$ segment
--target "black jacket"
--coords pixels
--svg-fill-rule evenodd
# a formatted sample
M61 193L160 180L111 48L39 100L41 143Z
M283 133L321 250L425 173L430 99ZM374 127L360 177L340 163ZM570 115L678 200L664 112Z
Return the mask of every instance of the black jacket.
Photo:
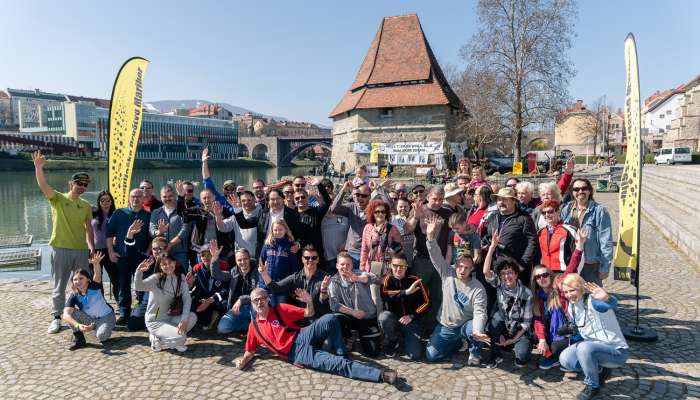
M232 266L232 269L226 271L222 271L218 262L212 265L211 271L214 278L223 282L228 282L228 288L229 286L227 309L231 309L231 308L239 298L243 304L250 304L250 292L258 286L258 273L256 269L251 267L248 273L244 275L237 266Z
M327 191L323 185L318 185L318 191L322 198L322 203L317 207L309 207L304 211L299 213L300 221L304 228L305 232L299 238L295 234L295 239L298 239L302 249L306 244L311 244L318 250L318 254L323 255L324 253L321 226L322 222L331 204L331 199Z
M199 263L192 268L192 273L196 279L190 291L192 299L191 311L195 311L199 305L199 301L207 298L214 297L215 301L212 305L215 309L221 312L227 312L228 282L217 278L212 274L210 270L205 267L203 263ZM215 260L216 268L221 270L221 265L224 261Z
M505 216L497 212L492 213L488 218L486 222L486 228L482 238L482 246L489 247L492 235L495 231L499 231L499 244L496 252L496 256L508 256L519 262L523 268L529 269L537 260L537 255L539 247L537 243L537 233L533 222L528 212L516 206L516 210L513 214Z
M269 208L263 210L258 214L247 219L241 211L235 214L236 219L241 229L257 228L257 239L256 252L254 259L259 259L261 249L267 236L271 217ZM285 206L283 212L283 218L289 227L295 240L299 240L306 233L304 225L301 224L299 213L295 210Z
M294 294L294 290L299 288L307 291L311 296L313 300L314 310L314 317L319 317L330 312L330 308L328 298L324 300L320 300L320 288L323 280L327 273L318 268L312 278L307 281L303 269L277 282L273 281L266 286L274 293L290 294L290 304L296 305L302 307L306 305L297 300Z
M429 310L431 305L429 295L423 283L419 283L420 289L416 292L410 295L406 295L406 290L419 278L412 275L407 275L401 280L394 278L392 274L387 274L382 281L381 293L385 308L400 318L405 315L410 315L414 320L424 314Z

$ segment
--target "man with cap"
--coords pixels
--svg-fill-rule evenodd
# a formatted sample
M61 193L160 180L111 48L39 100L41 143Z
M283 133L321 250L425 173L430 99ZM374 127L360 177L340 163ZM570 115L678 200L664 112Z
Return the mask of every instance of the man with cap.
M91 224L92 214L92 209L89 203L80 197L85 192L90 181L88 174L83 172L73 174L68 184L69 188L68 192L62 193L55 190L47 183L43 170L46 160L39 150L32 154L38 186L50 203L52 219L52 234L49 244L53 249L52 262L52 278L53 282L52 301L52 310L53 318L48 328L48 333L53 334L59 332L61 325L61 316L65 303L65 294L66 286L70 281L72 272L83 269L88 270L88 260L90 252L94 251L93 229Z
M427 194L426 193L426 189L424 185L422 184L415 184L411 189L411 193L413 196L411 201L415 204L424 204L426 201Z
M451 182L446 184L444 188L445 192L445 197L443 205L451 210L456 213L462 212L464 210L462 204L462 194L464 193L464 189L459 187L455 182Z
M532 267L538 258L537 234L534 223L528 212L519 207L514 188L505 187L500 189L497 194L492 194L491 198L497 202L498 212L490 215L485 223L486 228L482 238L482 247L488 247L494 234L498 234L499 242L496 248L496 257L505 256L511 257L519 263L521 282L529 282Z
M230 270L229 264L218 258L221 248L213 250L217 257L213 257L212 251L210 249L210 244L205 244L199 247L199 255L201 262L192 267L192 271L187 273L186 278L187 283L190 289L190 295L192 299L192 307L191 311L197 313L197 322L207 330L213 328L218 321L219 317L227 312L227 305L229 286L228 282L220 280L213 273L213 263L218 263L217 269L221 271L226 271Z

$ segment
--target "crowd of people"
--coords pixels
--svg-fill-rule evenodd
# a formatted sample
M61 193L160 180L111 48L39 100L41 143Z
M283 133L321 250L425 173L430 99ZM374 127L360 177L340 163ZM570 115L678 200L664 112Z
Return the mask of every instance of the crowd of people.
M209 173L207 149L202 154L202 189L196 197L194 183L182 180L157 188L146 178L129 195L127 207L116 209L111 193L100 191L95 206L80 198L90 185L88 173L74 173L64 194L51 188L44 175L45 157L39 152L33 153L37 182L52 208L52 319L47 332L56 333L67 323L73 332L72 350L86 345L85 333L93 332L99 342L107 341L116 325L131 330L148 330L151 349L187 351L188 332L196 326L219 335L245 335L245 352L234 364L243 370L261 345L287 362L356 379L394 383L397 372L349 358L354 345L368 358L401 356L405 360L435 362L466 350L466 365L498 368L510 351L515 369L526 365L538 353L538 368L583 372L585 386L578 399L595 397L613 369L623 365L629 353L614 312L617 300L602 287L612 261L611 217L605 207L595 201L593 187L587 179L573 176L573 161L568 162L561 175L535 189L532 183L512 177L501 187L488 181L483 168L461 159L455 177L443 186L369 180L363 167L357 169L355 178L335 185L331 180L300 176L278 182L253 181L249 188L227 179L219 189ZM105 299L102 279L105 269L118 310ZM71 294L67 301L64 294L70 284Z

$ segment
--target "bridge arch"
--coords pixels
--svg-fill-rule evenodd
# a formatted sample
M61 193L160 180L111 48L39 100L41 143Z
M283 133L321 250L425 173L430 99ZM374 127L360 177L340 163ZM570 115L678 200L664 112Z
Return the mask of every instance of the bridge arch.
M240 144L240 142L238 146L239 157L250 157L249 149L247 148L249 147L244 144Z
M287 165L291 163L293 159L297 157L300 153L307 149L316 145L320 145L328 150L332 150L332 145L327 141L314 141L310 142L306 142L302 144L298 147L294 149L288 154L284 156L281 160L280 165Z
M268 147L265 144L261 143L255 146L252 151L251 155L253 159L258 160L269 160L268 151L269 151Z

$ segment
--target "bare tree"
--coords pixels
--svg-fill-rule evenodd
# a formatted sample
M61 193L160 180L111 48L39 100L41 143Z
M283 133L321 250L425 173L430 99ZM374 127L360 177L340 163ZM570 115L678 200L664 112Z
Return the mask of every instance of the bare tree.
M504 86L503 94L499 99L500 123L513 138L516 160L521 158L522 137L524 129L531 126L540 126L552 120L567 102L569 81L576 73L566 53L571 47L574 34L573 23L577 16L576 0L480 0L476 9L480 26L478 31L461 50L462 56L481 71L490 71Z
M498 99L503 96L504 85L498 81L497 76L489 71L479 71L473 66L468 66L459 75L453 75L451 85L464 104L468 112L462 116L458 122L458 129L457 140L468 144L470 151L476 153L478 158L483 157L483 149L486 144L492 143L503 137L503 131L500 119L500 106Z

